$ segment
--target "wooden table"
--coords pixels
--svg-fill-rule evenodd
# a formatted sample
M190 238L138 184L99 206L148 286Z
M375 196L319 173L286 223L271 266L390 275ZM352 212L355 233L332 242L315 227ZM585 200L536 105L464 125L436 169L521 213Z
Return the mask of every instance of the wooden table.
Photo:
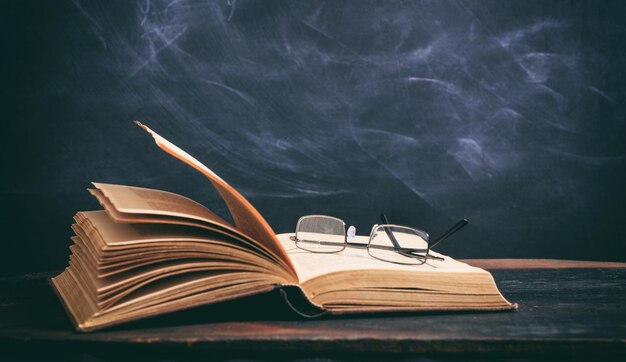
M250 357L263 359L309 357L327 357L343 359L384 359L426 356L430 359L479 358L566 358L571 357L621 360L626 357L626 263L509 259L484 259L465 262L490 270L503 294L511 301L519 303L518 312L433 314L402 314L301 320L285 311L267 312L273 303L280 303L278 295L269 295L181 312L98 332L85 334L75 332L67 316L47 283L47 278L57 273L44 273L0 279L0 343L5 356L12 354L20 359L45 357L69 360L102 359L133 360L160 358L170 360L195 360L210 356L214 358Z

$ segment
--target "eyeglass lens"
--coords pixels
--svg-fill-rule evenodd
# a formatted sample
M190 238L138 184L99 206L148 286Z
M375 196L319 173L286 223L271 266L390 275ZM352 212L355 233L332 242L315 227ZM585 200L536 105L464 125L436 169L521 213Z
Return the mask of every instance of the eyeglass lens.
M308 251L320 253L331 253L340 251L344 249L346 237L345 224L342 220L324 216L309 216L300 219L296 232L296 243L297 247Z
M368 246L368 253L373 257L384 261L401 264L412 265L416 265L423 264L426 260L426 256L428 252L428 240L424 239L423 236L418 234L414 229L397 226L379 226L375 228Z

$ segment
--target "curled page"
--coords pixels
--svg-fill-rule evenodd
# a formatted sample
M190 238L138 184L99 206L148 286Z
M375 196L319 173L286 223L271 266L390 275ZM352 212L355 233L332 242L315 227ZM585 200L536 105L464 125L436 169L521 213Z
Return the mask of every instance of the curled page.
M275 233L266 221L247 199L206 166L199 161L140 122L135 120L135 123L151 134L158 146L166 152L184 162L200 172L208 178L225 202L239 231L245 234L260 243L274 253L286 263L295 275L295 269L286 252L277 238Z

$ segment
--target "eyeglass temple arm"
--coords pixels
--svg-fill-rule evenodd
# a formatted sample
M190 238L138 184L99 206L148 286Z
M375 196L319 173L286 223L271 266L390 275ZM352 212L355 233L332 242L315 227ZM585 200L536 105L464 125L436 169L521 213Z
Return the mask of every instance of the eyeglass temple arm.
M395 237L392 231L385 227L383 227L387 235L394 246L395 248L400 249L401 247ZM381 213L380 215L381 221L385 224L390 224L385 214Z
M468 224L470 222L466 219L462 219L454 225L447 231L442 235L430 244L429 247L432 248L449 237L462 228Z

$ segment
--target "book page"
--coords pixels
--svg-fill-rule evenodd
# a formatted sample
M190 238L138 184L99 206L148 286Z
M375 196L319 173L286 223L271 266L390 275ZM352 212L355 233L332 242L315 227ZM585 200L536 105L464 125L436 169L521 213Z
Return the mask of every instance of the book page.
M78 212L75 219L79 224L84 225L86 224L96 229L98 235L107 246L112 246L142 244L153 242L171 242L173 247L178 242L184 240L202 242L208 240L222 241L226 240L230 243L235 242L229 238L225 238L223 234L203 229L167 224L124 223L117 223L110 219L104 210L97 211L86 211Z
M135 214L146 214L163 215L193 219L215 224L225 229L233 229L232 225L202 205L190 199L177 194L165 191L131 186L99 183L92 183L108 200L115 208L117 212Z
M295 274L295 270L286 252L277 238L273 230L257 210L252 206L248 200L211 170L199 161L146 126L137 121L134 122L151 134L157 145L166 152L182 161L192 167L206 176L216 189L223 199L230 211L232 217L238 229L242 232L261 243L284 261Z
M432 251L433 255L443 257L444 261L428 260L424 265L404 265L387 262L373 258L368 253L366 248L346 247L342 252L326 254L315 253L300 249L291 238L294 233L277 234L277 236L291 259L297 271L301 285L307 281L325 274L342 271L367 270L384 270L435 273L443 272L454 273L466 273L470 272L487 273L483 270L469 265ZM353 242L367 245L369 237L365 236L355 236Z

